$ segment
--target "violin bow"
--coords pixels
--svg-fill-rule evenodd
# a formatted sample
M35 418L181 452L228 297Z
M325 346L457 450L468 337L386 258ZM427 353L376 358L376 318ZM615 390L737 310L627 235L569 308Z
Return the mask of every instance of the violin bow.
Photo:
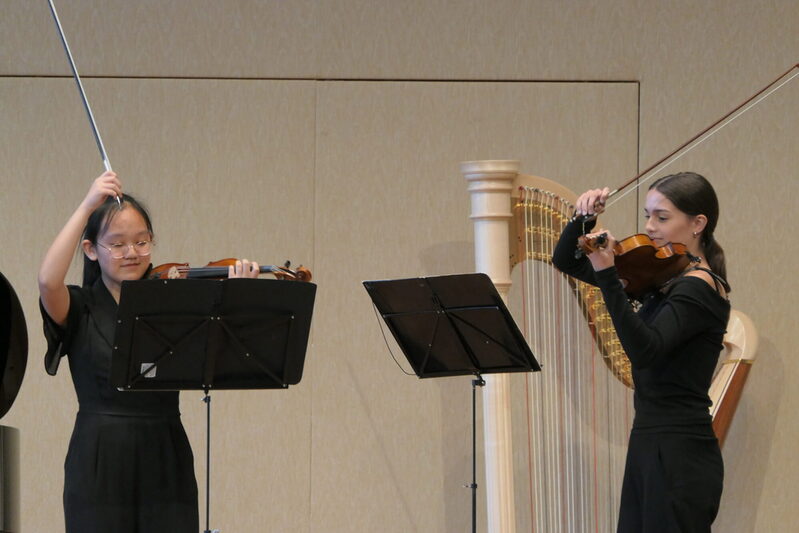
M63 47L65 51L77 86L93 132L95 140L101 156L106 171L112 171L110 163L103 142L96 124L95 120L72 55L56 10L53 0L48 0L51 12L55 22ZM121 200L119 196L115 196L119 207L121 210Z
M608 198L612 197L626 188L634 182L639 181L636 185L623 194L619 196L605 206L606 208L618 201L673 163L708 139L712 136L798 76L799 76L799 63L797 63L773 81L750 97L731 111L726 114L695 135L689 140L655 163L619 187L609 193ZM584 220L595 218L596 214L585 218ZM794 69L798 71L791 74Z

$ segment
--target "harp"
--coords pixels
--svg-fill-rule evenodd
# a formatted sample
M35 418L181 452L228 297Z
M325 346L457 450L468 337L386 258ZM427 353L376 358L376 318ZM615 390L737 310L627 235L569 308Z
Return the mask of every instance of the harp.
M720 357L720 364L710 388L709 394L712 404L710 411L713 418L713 428L721 446L723 446L747 378L756 355L758 340L757 330L749 317L740 311L732 309L724 341L724 349Z
M564 275L551 266L552 251L573 210L576 194L552 180L519 173L519 161L488 160L464 162L460 168L468 183L474 227L476 270L490 276L510 307L543 371L535 374L486 376L483 405L488 532L512 532L522 524L525 531L548 532L615 531L628 437L633 418L631 369L597 288ZM746 316L737 311L732 313L721 364L710 391L716 433L722 443L756 350L756 330ZM509 294L512 283L521 288Z

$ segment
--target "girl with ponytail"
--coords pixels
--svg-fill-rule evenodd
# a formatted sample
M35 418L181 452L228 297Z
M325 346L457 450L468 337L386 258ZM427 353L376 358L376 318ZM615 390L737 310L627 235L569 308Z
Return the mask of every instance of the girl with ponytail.
M635 416L629 441L617 533L664 532L709 532L718 510L723 484L723 463L717 440L713 432L708 392L719 355L730 312L724 253L714 236L719 214L718 200L710 183L697 173L685 172L660 178L651 185L647 194L644 212L647 233L657 246L673 243L683 243L694 258L687 269L666 285L646 297L637 312L630 305L615 268L614 237L603 228L588 235L607 234L607 244L587 256L575 257L576 242L584 227L591 231L595 222L583 223L582 216L598 214L609 194L609 189L593 189L582 194L576 202L576 218L565 227L553 255L553 264L563 272L600 288L618 336L630 360L635 388L634 399Z

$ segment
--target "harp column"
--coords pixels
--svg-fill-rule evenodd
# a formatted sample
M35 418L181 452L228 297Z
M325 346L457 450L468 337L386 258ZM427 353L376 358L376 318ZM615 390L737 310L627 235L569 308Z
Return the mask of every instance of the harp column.
M511 208L511 191L520 166L519 161L505 160L461 162L461 170L467 181L471 199L471 215L474 225L476 271L487 274L492 280L501 296L506 302L510 284L509 224L512 217ZM488 533L515 533L515 513L513 483L513 466L510 394L510 383L508 374L492 374L484 376L486 383L483 394L484 443L487 516Z

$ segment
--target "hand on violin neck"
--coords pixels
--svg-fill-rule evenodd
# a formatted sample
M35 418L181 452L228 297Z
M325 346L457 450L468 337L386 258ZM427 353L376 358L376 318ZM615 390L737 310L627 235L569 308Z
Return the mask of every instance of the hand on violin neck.
M610 193L610 189L606 187L602 189L592 189L585 192L579 196L575 204L575 214L578 216L595 216L603 212L608 197Z
M617 241L609 231L602 229L596 231L585 236L586 240L590 243L591 252L587 256L593 267L594 271L600 271L615 265L615 254L614 249Z
M235 265L228 265L228 278L257 278L260 272L260 268L257 262L251 262L246 259L236 261Z

